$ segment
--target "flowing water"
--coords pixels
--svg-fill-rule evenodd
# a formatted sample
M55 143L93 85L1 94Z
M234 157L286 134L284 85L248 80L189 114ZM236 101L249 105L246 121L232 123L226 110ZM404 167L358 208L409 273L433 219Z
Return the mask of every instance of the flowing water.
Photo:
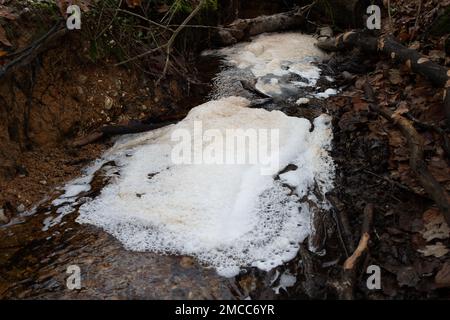
M260 35L250 42L204 54L222 58L222 70L216 75L210 101L191 110L187 117L177 124L147 133L122 137L98 160L87 168L81 177L69 183L36 207L34 211L13 220L9 225L1 227L0 296L34 298L68 298L225 299L280 295L280 289L295 285L299 245L314 232L312 206L328 210L328 204L322 196L333 188L334 165L329 153L332 137L330 117L323 113L323 99L336 92L332 87L332 79L324 74L318 66L325 55L314 47L315 38L298 33ZM82 289L71 291L66 288L67 268L76 264L82 271ZM244 132L249 143L238 146L227 142L230 132ZM257 91L270 97L258 108L253 108ZM257 152L253 160L248 146L253 140ZM245 90L241 80L252 85L256 90ZM238 160L239 155L244 155L245 159ZM183 161L174 161L177 156Z

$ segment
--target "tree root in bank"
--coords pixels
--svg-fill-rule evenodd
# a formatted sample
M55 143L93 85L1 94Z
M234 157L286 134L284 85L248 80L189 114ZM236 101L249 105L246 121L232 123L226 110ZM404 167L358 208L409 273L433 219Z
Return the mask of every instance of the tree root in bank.
M67 29L63 25L62 21L59 21L45 34L40 38L32 43L28 46L21 50L7 55L2 58L5 59L12 59L3 66L0 67L0 79L4 77L18 67L30 64L36 57L47 49L49 45L56 42L56 41L67 33Z

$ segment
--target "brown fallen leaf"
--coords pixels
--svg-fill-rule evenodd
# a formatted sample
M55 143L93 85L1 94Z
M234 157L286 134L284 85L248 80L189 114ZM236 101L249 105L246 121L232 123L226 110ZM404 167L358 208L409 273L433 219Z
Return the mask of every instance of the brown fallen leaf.
M445 160L442 159L434 156L428 164L429 169L438 182L445 182L450 180L450 171L447 164Z
M423 249L419 249L418 252L422 253L425 257L432 256L438 258L442 257L448 254L450 251L443 243L439 242L438 242L434 245L428 245Z
M397 69L391 69L389 72L389 79L392 84L397 85L401 84L403 81L403 79L401 75L399 70Z
M12 45L8 39L6 33L6 32L2 26L0 24L0 43L6 46L11 47Z
M437 287L441 288L446 287L450 287L450 261L447 261L440 270L437 274L435 278L435 282L437 286Z
M352 99L353 107L354 111L359 112L363 111L367 111L369 106L369 104L365 101L358 97L353 97Z
M11 9L8 7L1 5L0 6L0 17L5 18L9 20L13 20L17 19L17 15L13 13L12 9Z
M437 208L431 208L424 213L423 217L424 225L424 229L420 232L425 240L429 242L436 239L444 240L450 238L450 229L446 222L444 217L441 213Z
M141 5L141 0L126 0L128 6L132 8L136 7Z
M397 108L394 112L392 116L394 119L400 116L409 112L409 110L408 106L406 102L402 101L398 106Z

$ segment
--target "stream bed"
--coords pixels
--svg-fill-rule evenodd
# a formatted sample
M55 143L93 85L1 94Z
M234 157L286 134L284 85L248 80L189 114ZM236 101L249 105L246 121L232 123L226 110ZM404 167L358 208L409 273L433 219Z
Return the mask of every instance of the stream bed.
M299 245L314 234L314 209L328 210L329 206L324 195L333 188L334 164L329 152L332 139L331 117L326 114L325 98L336 93L331 75L319 65L327 57L314 46L315 38L298 33L263 34L249 42L214 51L205 52L205 59L221 59L222 67L215 77L210 101L192 109L185 119L176 124L146 133L120 137L110 150L84 170L82 176L62 187L39 204L36 209L12 220L8 225L0 227L2 246L0 257L0 296L7 298L70 299L237 299L282 297L298 280L296 271L300 261ZM82 289L70 290L66 287L67 267L77 265L82 271ZM322 254L310 241L309 250Z

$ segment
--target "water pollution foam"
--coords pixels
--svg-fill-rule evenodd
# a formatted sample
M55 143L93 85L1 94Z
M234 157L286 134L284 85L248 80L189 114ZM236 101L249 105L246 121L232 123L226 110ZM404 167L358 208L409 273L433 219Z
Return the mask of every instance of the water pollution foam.
M225 64L233 69L234 73L232 78L236 78L236 73L240 76L247 71L250 71L252 78L256 79L256 83L255 87L259 90L271 96L281 95L287 91L287 95L298 88L314 87L320 78L321 70L316 64L325 58L326 54L315 46L316 41L313 37L299 33L276 33L272 34L263 34L253 38L251 42L246 43L242 43L215 51L209 51L205 54L217 54L224 58ZM218 75L216 79L216 92L215 97L222 97L227 95L230 91L230 85L224 85L228 82L237 79L230 79L230 71L226 70Z
M127 249L137 251L149 251L161 253L190 255L207 265L214 267L222 276L235 276L242 267L254 266L264 270L269 270L295 257L299 244L311 233L310 212L308 206L301 202L301 198L316 182L325 191L332 187L333 163L327 152L332 135L329 116L323 115L314 121L314 130L310 133L311 123L305 119L285 116L282 112L247 108L249 101L239 97L228 97L199 106L193 109L185 119L176 125L121 140L104 156L106 162L113 160L118 164L120 175L114 177L97 198L82 205L79 210L78 222L92 224L105 230L120 240ZM276 128L279 132L279 165L274 175L261 175L259 165L241 164L209 165L201 164L174 165L170 158L175 142L171 138L176 129L193 130L195 121L203 121L206 130L212 128L223 132L232 128ZM296 178L286 179L283 174L279 179L276 173L290 164L294 164L298 169L289 173Z
M115 236L128 250L193 256L206 266L215 268L220 275L227 277L236 276L243 267L255 267L267 271L295 258L301 243L312 233L311 212L308 203L302 199L314 188L324 194L333 188L334 166L329 153L332 137L330 116L322 115L311 122L306 119L290 117L279 111L249 108L250 101L242 97L219 95L216 99L192 109L185 119L176 124L146 133L121 137L87 172L85 176L66 186L63 195L53 203L62 207L62 214L69 212L69 207L81 202L77 222L96 226ZM240 44L220 51L232 67L228 72L257 78L263 90L284 90L286 83L283 77L294 72L303 85L314 86L321 72L312 62L324 56L314 45L314 38L296 33L258 36L252 43ZM174 163L172 151L178 142L173 140L174 133L184 129L194 139L198 133L194 132L195 122L202 122L203 129L223 133L231 129L278 129L278 148L270 149L267 157L278 159L270 174L261 174L261 164L255 163L236 164ZM114 163L116 167L111 172L107 184L96 198L77 201L77 195L87 191L94 175L105 163ZM220 142L205 139L193 154ZM47 220L45 228L50 228L60 220L58 216ZM215 91L224 91L227 85L218 81ZM319 206L328 206L317 199L309 197Z

